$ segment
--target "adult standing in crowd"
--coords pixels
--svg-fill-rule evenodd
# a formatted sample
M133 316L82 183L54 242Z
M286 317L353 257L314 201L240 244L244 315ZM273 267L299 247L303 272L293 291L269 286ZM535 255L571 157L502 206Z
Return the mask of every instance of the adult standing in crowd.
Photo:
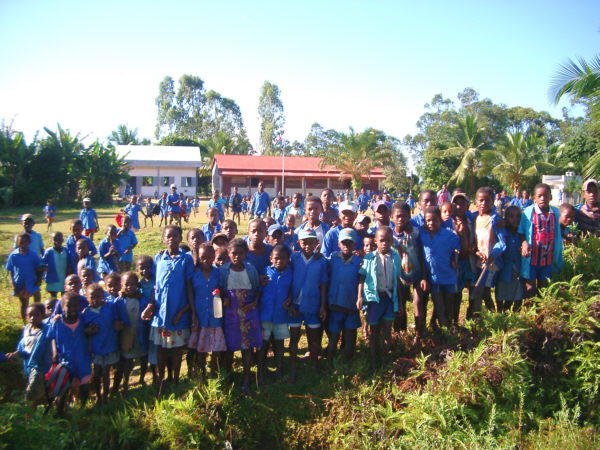
M258 183L258 190L253 195L251 204L250 209L252 213L253 218L261 218L265 217L271 213L271 208L269 195L264 191L264 186L262 181Z
M168 195L167 200L169 219L169 224L173 224L173 219L181 228L181 219L180 196L177 192L177 188L175 184L171 184L170 188L172 192Z

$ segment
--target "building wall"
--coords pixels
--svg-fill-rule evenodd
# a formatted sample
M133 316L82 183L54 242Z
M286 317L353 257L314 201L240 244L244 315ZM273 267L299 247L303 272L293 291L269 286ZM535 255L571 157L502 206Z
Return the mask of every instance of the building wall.
M170 185L174 183L177 187L178 192L186 196L195 196L197 187L197 172L196 168L182 167L156 167L134 166L129 168L129 174L132 180L132 184L135 189L135 194L141 194L145 196L154 196L156 192L159 197L164 192L170 193ZM151 184L144 185L144 178L152 177ZM123 184L118 192L124 197L125 185ZM190 186L184 186L184 177L190 181Z

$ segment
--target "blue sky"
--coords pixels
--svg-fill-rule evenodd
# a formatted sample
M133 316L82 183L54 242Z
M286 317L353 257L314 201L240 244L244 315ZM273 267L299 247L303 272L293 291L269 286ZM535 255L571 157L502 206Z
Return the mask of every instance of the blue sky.
M312 123L345 131L351 126L358 130L373 126L399 138L415 131L415 123L424 110L422 106L438 92L452 98L467 85L497 103L534 107L560 117L560 108L550 103L549 88L553 74L568 57L590 57L600 49L600 2L596 1L393 1L312 1L293 2L257 1L106 1L98 2L28 0L1 0L0 5L0 120L14 121L14 128L25 132L28 139L45 126L56 130L56 123L89 138L104 139L120 122L139 130L139 136L153 138L156 116L155 100L159 83L167 74L176 79L186 73L202 77L206 86L238 102L252 143L257 146L259 124L257 110L260 87L266 79L280 86L286 117L286 140L304 139Z

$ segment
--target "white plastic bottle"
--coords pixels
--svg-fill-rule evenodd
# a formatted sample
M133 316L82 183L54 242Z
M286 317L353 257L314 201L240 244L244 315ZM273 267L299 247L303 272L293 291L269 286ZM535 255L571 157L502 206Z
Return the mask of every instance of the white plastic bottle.
M213 314L215 318L221 318L223 314L222 311L222 300L221 298L219 289L215 289L213 292Z

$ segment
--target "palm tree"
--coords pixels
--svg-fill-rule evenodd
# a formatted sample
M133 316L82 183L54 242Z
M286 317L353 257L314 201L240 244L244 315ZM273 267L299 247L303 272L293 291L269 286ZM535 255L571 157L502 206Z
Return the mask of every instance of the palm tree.
M551 89L553 98L556 104L566 94L576 101L582 101L588 106L591 119L596 122L600 121L600 55L595 55L589 62L582 58L579 58L578 62L570 59L567 63L562 65L554 78ZM600 173L600 148L587 162L584 166L582 174L586 177L591 177Z
M13 206L17 204L17 187L24 179L23 173L34 154L35 148L26 144L22 133L17 133L13 134L4 129L0 134L0 176L4 172L10 180L12 195L11 201Z
M486 148L487 144L484 132L484 128L480 126L476 115L466 114L463 118L459 119L456 128L456 146L446 149L445 152L451 156L458 156L462 159L460 163L447 183L455 181L460 184L469 179L469 190L472 195L475 189L474 179L476 173L481 166L480 158L482 151Z
M216 131L206 138L200 141L201 154L203 163L202 167L199 171L200 176L208 176L210 173L210 169L215 155L220 154L248 154L250 149L249 143L245 137L245 134L241 133L240 136L234 137L222 131Z
M132 144L136 145L140 143L137 135L138 131L137 129L133 130L129 129L125 124L118 125L116 130L112 131L108 138L109 145L112 144L113 146L120 145L127 145Z
M353 190L361 189L363 177L368 177L372 169L377 168L382 168L393 162L393 151L387 142L387 137L383 132L370 128L361 133L356 133L351 126L349 134L339 133L339 141L331 145L323 154L323 158L320 165L322 169L328 166L332 166L341 172L340 178L350 178Z
M521 132L512 132L507 131L502 142L498 145L496 150L487 150L482 153L481 158L484 166L484 170L488 171L504 184L514 189L520 189L525 185L530 184L543 173L553 170L554 165L544 160L544 142L533 133L528 135Z

